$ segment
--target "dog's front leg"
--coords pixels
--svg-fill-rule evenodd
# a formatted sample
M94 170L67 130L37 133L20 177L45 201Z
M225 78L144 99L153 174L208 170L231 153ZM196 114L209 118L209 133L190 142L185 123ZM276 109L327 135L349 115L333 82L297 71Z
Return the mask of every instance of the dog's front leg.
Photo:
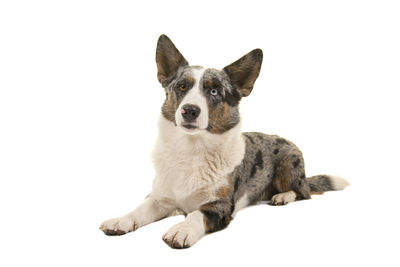
M172 248L187 248L193 245L207 233L209 233L224 229L232 219L231 215L232 213L232 206L231 202L223 200L218 200L203 205L197 210L188 214L185 220L169 229L163 236L163 240Z
M99 228L107 235L122 235L134 231L140 227L161 219L166 217L172 210L173 212L173 207L156 200L153 197L149 196L133 211L123 216L104 221Z

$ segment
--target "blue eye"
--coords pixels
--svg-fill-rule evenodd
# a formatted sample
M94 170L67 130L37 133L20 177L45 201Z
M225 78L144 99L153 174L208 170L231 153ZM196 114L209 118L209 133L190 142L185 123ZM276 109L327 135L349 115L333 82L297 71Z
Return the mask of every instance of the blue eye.
M216 96L218 93L219 92L215 89L212 89L210 92L211 95Z

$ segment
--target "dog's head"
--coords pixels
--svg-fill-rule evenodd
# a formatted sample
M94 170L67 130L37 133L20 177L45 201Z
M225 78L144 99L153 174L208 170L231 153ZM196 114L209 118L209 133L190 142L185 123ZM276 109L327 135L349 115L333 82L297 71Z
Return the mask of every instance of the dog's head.
M156 60L158 71L158 79L165 90L166 94L166 99L162 107L162 115L168 120L172 122L186 133L191 134L195 134L207 131L212 133L221 134L231 129L240 122L238 106L241 98L249 95L259 74L262 62L263 56L261 49L256 49L252 51L233 63L220 70L195 66L189 66L187 61L178 50L169 38L165 35L161 35L158 40L156 54Z

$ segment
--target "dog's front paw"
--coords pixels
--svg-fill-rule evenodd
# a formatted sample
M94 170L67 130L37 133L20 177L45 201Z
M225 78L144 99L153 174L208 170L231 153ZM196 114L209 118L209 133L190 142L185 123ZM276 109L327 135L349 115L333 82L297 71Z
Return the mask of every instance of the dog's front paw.
M195 244L204 234L204 229L196 229L199 228L185 221L174 226L163 235L162 240L172 248L176 248L180 249L184 248L188 248Z
M104 221L100 226L99 229L103 231L106 235L122 235L136 230L139 226L139 224L131 217L127 216L124 216L116 218Z

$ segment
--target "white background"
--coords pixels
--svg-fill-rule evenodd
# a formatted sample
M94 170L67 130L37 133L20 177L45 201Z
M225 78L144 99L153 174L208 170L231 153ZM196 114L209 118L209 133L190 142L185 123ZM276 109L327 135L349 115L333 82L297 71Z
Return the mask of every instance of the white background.
M399 266L398 252L399 230L399 138L400 10L394 1L202 1L0 1L0 228L0 266L234 266L359 266L367 264L378 266ZM163 33L169 36L191 64L222 68L258 46L264 50L264 60L260 76L251 95L241 101L241 110L245 131L259 131L283 136L295 142L303 151L308 175L327 173L345 176L353 185L344 191L329 193L283 207L262 205L242 210L226 230L207 236L188 250L171 250L161 239L162 234L184 217L169 218L120 237L107 237L97 228L103 220L124 214L134 208L150 192L153 173L150 155L157 133L156 125L164 95L156 77L155 52L157 38Z

